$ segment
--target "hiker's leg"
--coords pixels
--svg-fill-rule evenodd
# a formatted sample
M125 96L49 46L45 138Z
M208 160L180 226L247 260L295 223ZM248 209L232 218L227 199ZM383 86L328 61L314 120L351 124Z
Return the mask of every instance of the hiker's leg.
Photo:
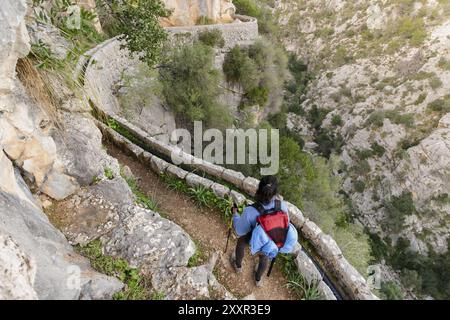
M269 263L269 258L265 255L261 253L259 255L259 263L256 272L255 277L256 281L260 281L263 274L266 270Z
M244 235L246 236L239 237L237 241L236 250L235 248L236 258L236 265L239 269L240 268L242 267L242 263L244 256L246 247L249 242L250 238L249 235Z

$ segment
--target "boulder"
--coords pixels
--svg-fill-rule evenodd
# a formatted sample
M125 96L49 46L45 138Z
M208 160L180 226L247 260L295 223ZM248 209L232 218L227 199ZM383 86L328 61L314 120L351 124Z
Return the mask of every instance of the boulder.
M106 152L102 147L102 135L100 131L96 126L91 119L79 114L64 112L62 115L62 120L64 123L64 134L62 135L57 131L53 136L56 144L58 157L61 161L66 170L67 175L75 178L77 183L81 186L89 185L95 177L102 175L105 166L111 166L110 161L107 156Z
M57 204L53 207L51 216L56 216L60 227L62 231L72 245L85 245L94 240L99 238L118 226L121 212L126 212L128 205L133 202L134 197L125 181L120 176L111 180L106 179L91 187L83 188L69 198Z
M136 206L130 205L126 211L121 212L121 224L112 231L105 244L105 250L106 254L121 257L125 259L134 267L139 267L146 271L150 272L155 269L162 268L186 266L190 257L195 254L195 245L188 235L177 225L170 221L161 217L156 213Z
M97 286L97 280L101 277L104 284L96 289L96 298L112 296L119 289L115 278L101 276L91 268L87 260L75 253L63 235L51 225L44 213L37 208L32 206L27 202L21 200L10 194L0 191L0 234L6 237L11 237L27 258L33 261L35 266L35 277L32 285L38 299L77 299L81 298L82 285L85 291L91 286ZM0 274L0 283L6 283L5 275ZM106 285L105 282L112 282L112 285Z
M152 277L152 286L161 292L164 292L166 299L209 299L230 300L234 298L216 279L213 273L214 266L218 256L216 252L207 264L192 268L182 267L172 267L155 270Z

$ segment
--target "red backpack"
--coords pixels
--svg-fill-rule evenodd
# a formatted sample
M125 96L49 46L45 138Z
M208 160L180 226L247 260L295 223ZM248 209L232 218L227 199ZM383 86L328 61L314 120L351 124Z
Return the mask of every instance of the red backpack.
M274 208L266 210L264 208L260 203L254 203L252 206L261 214L256 218L257 224L262 225L261 226L270 239L277 245L278 249L282 248L285 243L289 229L289 221L288 214L281 209L281 200L275 200L275 204ZM271 263L268 272L267 276L270 276L275 261L275 257Z
M280 248L284 246L289 228L289 219L287 214L281 208L281 200L275 200L275 204L274 208L267 210L259 203L255 203L252 205L260 214L257 218L257 224L261 225L261 226L271 240Z

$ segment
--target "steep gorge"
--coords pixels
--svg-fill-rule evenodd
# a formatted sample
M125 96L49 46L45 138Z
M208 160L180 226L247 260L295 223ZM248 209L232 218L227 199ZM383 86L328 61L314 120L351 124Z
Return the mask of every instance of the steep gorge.
M237 55L252 67L262 68L257 56L252 63L244 56L262 52L274 63L266 68L256 87L246 90L245 84L221 80L220 106L246 127L274 125L285 118L290 133L282 139L284 150L299 156L296 160L285 159L283 165L300 164L307 174L304 187L297 186L306 197L290 205L290 212L298 229L320 257L322 265L349 298L374 299L364 279L369 256L367 240L359 221L388 246L372 249L376 257L410 261L399 255L401 248L442 260L444 280L448 234L449 153L448 98L448 7L446 2L382 1L362 2L332 1L289 1L262 4L265 10L271 10L283 28L272 30L264 15L257 14L259 27L267 38L279 34L288 50L295 52L309 67L290 64L294 79L293 65L300 68L300 79L282 100L282 89L285 75L274 67L284 65L282 54L258 39L257 20L240 15L233 23L225 16L225 24L167 28L171 39L181 39L184 47L196 42L203 32L219 29L225 45L202 51L214 53L212 64L220 73L231 49L239 47ZM28 8L25 31L25 1L11 2L1 12L5 33L0 35L7 45L1 48L0 119L2 216L6 217L1 233L5 246L0 249L0 267L11 272L0 292L5 298L111 298L130 289L127 279L125 287L117 279L94 272L86 260L73 251L70 245L87 246L100 240L102 254L126 261L130 268L138 268L145 284L146 298L233 298L226 288L230 278L215 272L213 262L202 265L191 264L198 257L193 240L199 236L176 215L160 213L149 192L151 180L136 181L132 174L107 152L102 142L109 133L90 113L110 117L105 123L125 136L117 139L124 148L115 155L143 172L147 167L159 174L174 176L197 192L205 188L224 199L240 190L251 197L258 180L236 171L204 164L208 178L177 168L157 157L172 147L166 144L168 135L178 123L160 92L159 71L150 70L119 47L119 42L89 28L71 38L50 24L41 22L42 4ZM397 282L407 274L416 280L414 291L444 298L446 288L439 287L421 273L428 262L419 262L393 271L383 263L383 281ZM336 299L321 273L303 250L294 254L294 274L317 286L322 298ZM285 277L279 274L268 283L280 293L277 297L291 297L286 288ZM82 269L81 286L64 293L64 284L73 279L72 266ZM228 1L215 1L211 15L231 14ZM38 252L30 243L36 236L52 246ZM151 155L131 142L142 146L142 136L157 150ZM11 261L28 261L24 270L11 269ZM409 18L392 32L391 21L404 16ZM348 199L355 210L355 216L349 217L343 199ZM241 297L253 291L230 287ZM7 213L22 210L33 214L11 216ZM52 270L47 270L49 258L58 261ZM32 49L29 58L24 58L29 50L28 32L31 37ZM303 77L310 79L306 90L302 89ZM244 1L235 1L241 15ZM99 30L99 20L93 19L92 28ZM255 297L268 297L268 292L256 292ZM229 272L226 262L220 261L220 268ZM11 289L18 282L23 283L18 292ZM134 153L134 158L121 155L122 151ZM214 258L215 245L206 254ZM43 211L64 235L49 222ZM337 196L338 188L345 197ZM57 282L58 290L50 291ZM411 291L406 284L401 290ZM94 10L89 1L87 9Z
M278 1L268 4L282 28L280 34L286 47L297 54L308 66L314 79L308 85L307 93L294 98L288 113L288 126L303 137L308 148L325 155L337 154L343 163L337 174L343 179L342 189L353 205L355 217L373 234L374 250L377 259L384 259L397 270L405 285L408 291L414 288L423 294L432 293L437 297L448 297L448 288L441 287L439 294L433 287L440 282L448 282L448 271L427 272L430 268L423 256L429 255L430 263L439 256L445 261L448 254L450 208L448 198L450 188L449 89L450 9L448 1ZM409 253L399 259L400 251L409 250L419 254ZM384 277L388 281L393 273L386 270ZM442 270L448 269L447 261L442 263Z

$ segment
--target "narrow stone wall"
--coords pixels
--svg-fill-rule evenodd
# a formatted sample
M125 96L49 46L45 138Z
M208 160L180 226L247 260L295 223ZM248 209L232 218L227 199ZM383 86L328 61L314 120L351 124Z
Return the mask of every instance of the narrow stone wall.
M171 37L182 37L184 36L192 40L196 39L199 33L209 30L221 30L225 43L223 50L228 50L239 44L245 44L253 42L259 36L258 29L257 19L251 17L239 15L235 15L235 22L224 24L197 25L193 26L185 26L169 27L165 28Z

